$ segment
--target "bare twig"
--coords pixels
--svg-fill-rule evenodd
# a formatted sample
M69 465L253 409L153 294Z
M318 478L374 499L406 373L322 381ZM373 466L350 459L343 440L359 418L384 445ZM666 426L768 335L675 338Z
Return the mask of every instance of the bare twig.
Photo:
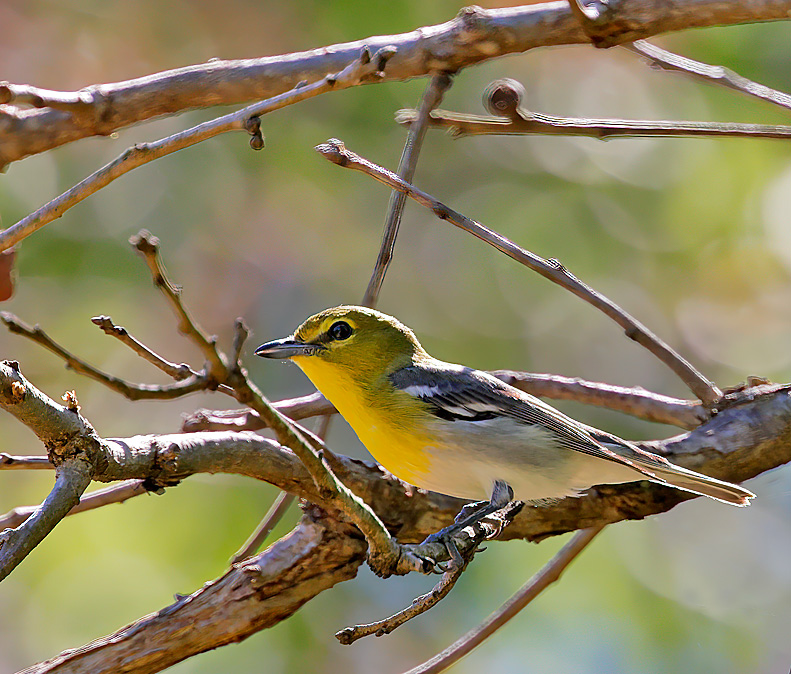
M578 531L571 539L553 558L498 610L477 627L442 652L420 665L410 670L404 674L435 674L444 671L479 645L501 627L514 617L546 588L558 580L565 569L589 544L602 529L601 526Z
M539 113L523 108L524 87L511 78L492 82L485 91L485 105L495 116L472 115L435 109L430 116L429 123L432 127L449 129L455 137L475 135L522 135L533 134L593 137L601 140L630 137L725 137L791 139L791 126L709 122L602 119L564 117ZM418 117L418 111L411 109L403 109L396 112L395 119L397 123L410 127Z
M362 638L369 635L384 636L414 618L424 613L434 606L447 596L461 576L469 562L465 559L465 563L461 566L452 565L450 569L443 574L441 579L429 592L414 599L411 605L384 619L370 623L357 625L338 631L335 635L341 644L349 645Z
M429 114L441 101L445 93L452 83L451 75L441 72L433 75L424 92L414 124L410 126L409 131L398 169L398 175L407 182L412 182L427 129ZM395 243L407 195L395 189L390 198L384 229L383 237L373 273L362 301L363 306L374 308L378 299L382 284L393 255Z
M596 307L624 328L626 335L646 348L675 372L706 406L713 407L721 397L721 391L676 352L635 319L611 301L576 278L556 259L546 260L518 246L505 237L454 211L430 195L407 183L391 172L361 157L348 149L336 138L315 148L325 158L343 167L358 170L392 188L401 190L416 201L429 209L438 217L468 232Z
M68 516L91 510L114 503L121 503L133 497L148 493L143 480L130 480L123 483L94 491L81 497L78 505L74 506L67 514ZM6 528L15 528L28 519L40 506L21 506L13 509L4 515L0 516L0 531Z
M13 456L6 453L0 453L0 470L7 470L22 469L26 470L37 469L41 469L52 470L54 467L47 456Z
M378 78L393 50L385 48L373 55L366 49L348 65L339 72L325 77L311 84L300 83L290 91L151 143L138 144L128 149L121 155L33 213L25 217L0 233L0 251L6 250L45 225L60 217L70 208L104 187L122 175L146 163L230 131L250 131L248 120L326 92L345 88Z
M109 316L100 315L92 318L91 321L107 334L116 338L129 347L138 355L168 375L177 380L184 380L191 376L199 378L200 374L192 370L187 363L176 364L168 361L154 352L131 335L126 328L114 324Z
M184 418L182 425L182 431L189 432L211 430L259 430L266 427L264 420L253 410L249 409L227 410L217 410L199 409ZM336 412L334 407L320 392L315 392L306 396L270 402L272 406L281 413L295 421L315 416L330 414Z
M643 40L639 40L622 47L646 58L650 66L660 70L678 72L755 97L787 109L791 109L791 95L771 88L767 86L751 80L723 66L706 64L666 50L656 45Z
M136 235L130 238L129 242L143 257L150 271L155 285L162 293L168 301L177 316L179 332L192 340L199 348L209 364L208 373L209 378L215 386L222 383L223 374L226 369L226 363L223 357L217 349L216 336L208 337L198 325L192 320L181 299L181 288L177 287L168 280L159 253L159 239L146 230L142 230Z
M534 395L559 400L569 400L602 407L654 422L672 425L689 430L698 426L710 418L712 414L697 401L679 399L648 391L638 387L630 388L550 374L541 374L503 370L497 370L490 373L511 385Z
M205 375L193 375L173 385L153 385L132 383L101 371L74 355L50 338L38 325L30 327L9 312L0 312L0 319L12 333L21 335L37 343L64 360L68 368L100 383L132 400L168 400L180 397L190 393L208 388Z
M263 543L288 509L292 504L296 497L289 492L281 491L264 517L245 543L233 556L229 563L233 565L250 557L258 551Z
M475 135L548 135L581 136L605 140L616 138L641 137L729 137L743 138L791 139L791 126L712 122L663 121L578 118L555 116L524 110L524 117L518 120L451 112L443 110L435 110L431 115L429 123L431 127L449 129L455 137ZM403 109L396 112L395 121L409 127L417 117L414 109Z
M0 82L0 103L12 103L19 93L31 103L36 95L43 104L50 101L59 109L21 110L8 106L0 111L0 167L8 163L91 135L106 135L132 124L192 108L235 104L280 94L301 81L314 81L349 64L365 46L372 52L391 45L399 50L381 81L405 80L439 71L452 72L490 59L542 46L590 43L590 39L566 5L560 2L487 10L474 7L463 8L455 19L436 26L426 26L403 34L378 36L299 53L236 61L214 61L122 82L91 85L80 92L52 92ZM791 3L784 0L754 0L750 2L723 2L719 0L681 0L672 4L672 12L663 0L631 0L618 3L618 17L623 31L618 30L618 41L627 42L669 32L699 27L787 19ZM90 99L90 114L72 114L79 98Z

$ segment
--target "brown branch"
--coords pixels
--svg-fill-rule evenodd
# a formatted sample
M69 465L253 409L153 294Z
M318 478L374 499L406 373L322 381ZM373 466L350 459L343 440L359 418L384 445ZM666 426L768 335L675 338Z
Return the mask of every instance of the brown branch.
M193 432L211 430L219 431L224 430L242 431L247 430L260 430L267 427L266 423L254 410L248 409L220 410L199 409L183 418L182 428L183 432ZM295 421L315 416L330 414L336 412L334 407L319 391L305 396L277 401L271 401L271 405L282 414Z
M641 39L631 44L622 45L624 48L644 57L648 62L650 66L659 70L682 73L713 84L731 89L787 109L791 109L791 95L771 88L767 86L751 80L725 67L703 63L671 52Z
M447 669L475 648L514 617L544 590L559 579L564 570L589 544L601 530L600 527L581 530L577 532L567 544L535 575L500 608L481 624L442 652L420 665L410 670L404 674L437 674Z
M121 484L94 491L81 497L79 503L68 512L67 516L73 515L91 510L114 503L121 503L133 497L150 492L144 485L142 480L131 480ZM39 506L21 506L13 509L4 515L0 516L0 531L6 528L13 528L18 526L27 519L37 510Z
M505 237L456 212L421 190L405 182L391 172L361 157L348 149L337 138L315 148L330 161L340 166L360 171L394 189L402 190L410 197L433 212L438 217L468 232L551 281L563 287L600 310L622 327L628 337L647 349L675 372L701 401L708 407L713 407L722 396L721 391L682 357L635 319L611 301L575 277L556 259L546 260L515 244Z
M7 470L22 469L26 470L37 469L41 469L52 470L54 467L47 456L13 456L3 452L0 455L0 470Z
M491 371L491 373L503 381L533 395L559 400L569 400L605 408L650 421L672 425L689 430L698 426L710 418L712 414L697 401L684 400L650 392L638 387L624 387L549 374L541 374L503 370Z
M589 39L567 5L555 3L487 10L473 7L461 10L457 17L443 24L423 27L405 34L379 36L299 53L236 61L213 61L122 82L91 85L78 92L55 92L7 83L0 84L0 103L12 103L20 95L25 103L38 102L55 106L42 109L22 110L8 106L0 111L0 166L87 136L106 135L132 124L194 108L233 104L275 96L296 86L301 81L315 82L329 73L340 70L357 57L364 46L372 52L391 45L398 50L380 81L404 80L440 71L453 72L486 60L543 46L589 43ZM660 0L621 0L617 7L618 25L614 41L624 43L668 32L700 27L788 19L791 3L786 0L756 0L749 3L718 0L683 0L670 6Z
M79 500L90 482L96 453L101 442L91 426L79 413L79 407L72 393L67 407L59 405L29 384L20 373L16 362L4 361L0 365L0 405L32 429L47 448L49 461L55 466L55 483L47 498L35 512L16 528L3 531L0 535L0 581L4 578L36 547Z
M176 364L168 361L154 352L149 348L131 335L126 328L114 324L109 316L100 315L92 318L91 321L105 333L116 338L145 360L176 380L184 380L191 376L199 378L200 374L192 370L187 363Z
M302 101L330 90L340 90L378 77L391 51L384 50L372 56L367 50L357 54L345 68L334 74L328 75L310 85L299 83L291 90L240 110L206 122L151 143L139 144L127 149L124 153L33 213L25 217L10 227L0 232L0 251L4 251L42 227L60 217L69 209L131 170L154 160L231 131L246 131L259 138L258 121L251 126L249 120L255 120L262 115ZM255 142L254 149L260 149L260 142ZM0 131L4 121L0 115Z
M218 579L207 584L189 596L178 598L175 603L135 622L108 636L96 640L80 648L66 651L52 659L25 670L27 674L83 671L95 674L117 674L121 662L124 672L140 674L158 672L193 655L241 640L286 619L313 597L341 582L354 578L365 557L365 543L353 534L351 527L328 518L314 507L292 532L258 556L235 566Z
M92 366L70 352L50 338L38 325L31 327L27 325L10 312L0 312L0 321L4 323L10 332L26 337L61 358L69 369L94 380L132 400L169 400L183 396L193 392L207 389L207 378L204 374L193 375L173 385L153 385L132 383L106 373Z
M398 175L407 182L412 182L421 150L428 126L429 115L441 101L445 93L452 84L452 80L449 74L443 72L433 75L425 90L414 123L410 128L399 165ZM391 194L380 249L371 278L362 301L363 306L375 308L383 281L393 256L396 239L407 195L395 189Z
M601 140L635 137L691 137L720 138L731 137L740 138L791 139L791 126L737 123L678 121L664 121L580 118L555 116L524 110L522 118L517 120L452 112L443 110L435 110L431 115L429 123L430 127L448 129L454 137L478 135L553 135L589 137ZM396 112L395 122L410 127L416 118L416 111L412 109L403 109Z

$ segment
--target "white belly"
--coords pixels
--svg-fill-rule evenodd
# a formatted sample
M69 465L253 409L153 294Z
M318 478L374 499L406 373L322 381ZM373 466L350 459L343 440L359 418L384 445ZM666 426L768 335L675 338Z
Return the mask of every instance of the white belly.
M495 480L503 480L512 487L516 499L528 501L572 496L594 485L627 482L645 479L640 473L627 466L562 447L552 442L552 433L536 427L530 427L513 420L500 418L482 422L443 422L445 442L426 447L428 459L425 471L413 476L418 487L465 499L484 500L489 498Z

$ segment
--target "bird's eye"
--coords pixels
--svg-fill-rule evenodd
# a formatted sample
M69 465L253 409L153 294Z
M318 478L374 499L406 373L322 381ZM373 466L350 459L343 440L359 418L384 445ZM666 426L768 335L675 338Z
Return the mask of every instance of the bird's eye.
M344 340L350 337L353 331L350 325L344 321L337 321L329 329L328 333L331 338L339 341Z

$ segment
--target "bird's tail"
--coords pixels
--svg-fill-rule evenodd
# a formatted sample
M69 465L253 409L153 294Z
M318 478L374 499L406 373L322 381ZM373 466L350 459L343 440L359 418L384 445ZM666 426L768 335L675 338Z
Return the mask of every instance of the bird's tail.
M681 467L674 464L669 464L665 466L653 464L644 464L645 468L649 470L656 475L657 479L679 489L706 496L722 502L742 507L749 505L750 500L756 495L738 485L719 480Z

